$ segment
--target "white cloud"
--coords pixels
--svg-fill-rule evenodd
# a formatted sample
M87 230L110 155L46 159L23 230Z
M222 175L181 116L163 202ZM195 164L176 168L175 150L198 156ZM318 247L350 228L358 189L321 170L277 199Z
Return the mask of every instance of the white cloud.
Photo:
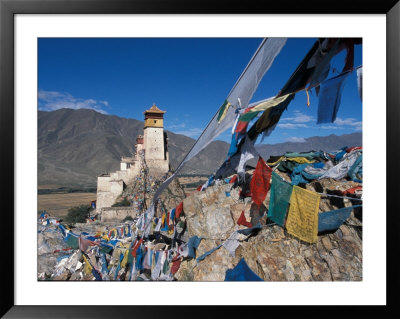
M344 129L344 127L337 126L333 125L321 125L323 126L319 126L318 128L323 129L332 129L330 130L334 129L332 130L337 129Z
M100 113L107 114L107 112L102 108L109 107L109 103L106 101L100 101L93 99L87 99L77 98L68 93L64 93L53 91L46 91L40 90L38 93L38 106L39 110L48 111L52 111L57 110L62 108L77 109L92 109Z
M165 128L169 130L172 130L181 129L186 127L186 124L184 123L179 123L181 124L176 124L166 125Z
M291 129L304 128L308 128L309 126L305 124L302 124L298 123L300 124L287 123L283 123L281 124L277 124L277 127L287 129Z
M293 117L282 118L281 121L290 121L296 123L305 123L314 122L316 121L314 117L300 112L301 111L295 110L293 116Z
M362 129L362 122L354 118L347 118L343 119L338 117L332 124L325 125L319 126L319 128L324 129L342 129L349 128L349 127L355 130L356 131L361 131Z
M362 130L362 122L354 118L350 118L342 119L338 117L335 121L334 124L336 124L342 126L349 126L353 127L356 131Z
M285 140L287 142L300 143L304 143L306 142L305 138L297 137L291 137Z
M196 138L203 132L203 129L199 128L191 128L186 130L173 132L176 134L181 134L189 137Z

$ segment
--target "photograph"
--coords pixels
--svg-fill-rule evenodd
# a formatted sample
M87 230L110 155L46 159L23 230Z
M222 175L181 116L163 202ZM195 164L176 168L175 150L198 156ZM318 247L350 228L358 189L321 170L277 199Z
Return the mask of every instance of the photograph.
M37 281L92 281L289 282L363 282L363 38L345 37L311 38L307 37L37 37L37 219L37 274Z

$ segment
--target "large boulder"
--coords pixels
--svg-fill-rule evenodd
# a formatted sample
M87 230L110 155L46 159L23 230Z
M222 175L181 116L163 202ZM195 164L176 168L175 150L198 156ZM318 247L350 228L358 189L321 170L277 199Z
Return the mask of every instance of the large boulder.
M224 281L226 270L234 268L243 257L249 267L260 277L267 281L362 281L362 234L360 230L362 225L359 219L352 213L348 223L343 225L334 233L319 235L317 243L313 244L306 243L288 234L284 228L274 225L265 224L265 215L263 219L263 229L256 235L241 241L233 257L223 246L201 261L192 260L184 261L176 275L177 280L212 281ZM234 230L247 228L236 224L237 220L243 210L247 220L250 221L251 200L239 201L237 189L231 189L231 185L209 187L205 192L197 192L184 200L184 209L187 219L189 237L196 235L203 238L196 251L197 257L223 243ZM323 181L320 185L310 184L306 187L314 191L326 192L330 189L344 190L354 186L352 182L347 185L340 185L332 181ZM328 199L323 199L319 208L323 211L340 208ZM268 207L269 195L263 205ZM352 205L347 201L344 206Z

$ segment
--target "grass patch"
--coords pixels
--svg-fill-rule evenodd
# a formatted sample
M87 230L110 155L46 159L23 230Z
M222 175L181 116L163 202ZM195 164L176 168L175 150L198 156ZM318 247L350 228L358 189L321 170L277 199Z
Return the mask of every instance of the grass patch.
M131 203L126 197L123 200L119 201L112 205L112 207L130 207Z
M68 213L66 217L63 219L68 223L74 224L77 223L84 223L86 222L86 218L88 218L90 210L91 210L90 205L79 205L81 206L76 206L69 209L68 208Z
M133 221L134 220L132 216L129 215L125 217L122 221L123 222L129 221Z

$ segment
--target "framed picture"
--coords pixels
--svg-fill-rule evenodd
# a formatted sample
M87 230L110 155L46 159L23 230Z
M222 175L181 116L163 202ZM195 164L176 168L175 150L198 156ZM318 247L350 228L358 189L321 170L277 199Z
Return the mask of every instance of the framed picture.
M33 318L92 317L128 316L157 317L175 311L170 305L193 306L188 309L203 315L226 313L226 308L201 306L234 305L246 306L257 305L387 305L379 310L386 313L395 311L393 292L395 283L391 251L395 251L393 229L396 219L388 212L395 211L393 181L396 169L398 125L399 79L399 25L400 5L395 0L386 3L329 1L317 5L309 4L301 5L296 1L263 5L248 3L225 6L219 3L172 1L168 3L153 1L30 1L0 1L1 33L1 72L0 121L3 176L2 184L4 239L10 248L4 251L1 266L4 282L1 314L6 318L29 317ZM37 201L38 106L53 93L39 85L39 46L45 42L50 48L55 38L83 39L170 38L283 38L315 38L323 36L332 37L363 38L362 63L366 73L363 97L363 124L363 143L366 151L365 188L363 196L366 205L363 221L362 279L357 282L323 283L282 283L170 282L166 283L134 282L129 283L103 282L71 282L38 280L36 271L37 255L36 205ZM373 152L379 152L386 161L386 168L372 174L367 168L374 168ZM149 105L144 118L157 128L160 120L157 107ZM126 158L121 160L121 170L129 169L134 163ZM291 307L293 314L310 310L299 307ZM229 311L241 314L247 309L229 307ZM292 137L292 141L304 141L303 137ZM344 311L340 306L331 311ZM117 295L109 294L111 290L118 291ZM380 217L374 215L381 208ZM383 160L378 167L385 167ZM314 297L316 289L320 292ZM371 298L378 291L378 296Z

